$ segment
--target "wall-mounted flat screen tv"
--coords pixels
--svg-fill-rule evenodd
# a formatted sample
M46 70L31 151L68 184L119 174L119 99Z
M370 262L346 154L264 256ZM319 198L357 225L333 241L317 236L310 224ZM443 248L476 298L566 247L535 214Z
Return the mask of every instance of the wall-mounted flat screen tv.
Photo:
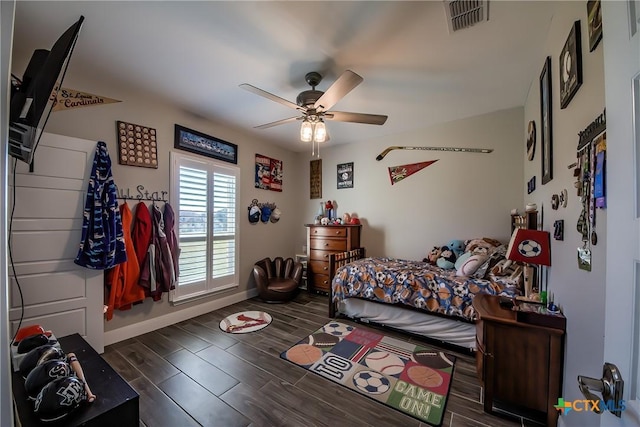
M58 90L61 86L79 33L85 17L80 16L79 20L66 30L58 39L50 50L42 49L35 50L23 75L21 81L12 84L10 108L9 144L8 149L10 155L29 164L33 162L34 154L40 137L43 131L54 103Z

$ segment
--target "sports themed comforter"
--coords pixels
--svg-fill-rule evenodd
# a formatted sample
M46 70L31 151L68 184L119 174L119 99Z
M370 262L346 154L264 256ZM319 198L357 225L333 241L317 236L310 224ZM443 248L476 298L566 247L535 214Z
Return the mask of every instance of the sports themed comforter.
M496 281L456 276L456 270L446 270L425 262L387 258L363 258L341 267L337 270L332 282L333 303L352 297L356 297L379 302L401 304L445 315L463 318L470 321L475 320L476 314L471 303L474 295L481 293L514 297L521 294L516 286Z

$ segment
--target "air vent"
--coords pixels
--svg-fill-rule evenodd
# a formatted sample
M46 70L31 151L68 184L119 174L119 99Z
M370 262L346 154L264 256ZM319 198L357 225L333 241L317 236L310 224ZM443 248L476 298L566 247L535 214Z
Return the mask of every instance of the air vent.
M450 32L458 31L472 26L480 22L488 20L489 13L488 8L488 0L444 0L447 18Z

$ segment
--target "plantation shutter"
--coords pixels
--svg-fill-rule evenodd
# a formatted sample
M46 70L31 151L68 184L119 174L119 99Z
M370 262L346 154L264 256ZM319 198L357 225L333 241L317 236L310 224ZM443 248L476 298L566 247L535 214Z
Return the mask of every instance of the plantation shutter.
M237 244L238 234L237 205L238 201L239 169L235 166L226 166L220 162L204 160L172 152L172 198L174 206L178 206L178 237L181 249L179 261L180 274L176 288L172 295L172 302L187 299L237 286L239 281Z

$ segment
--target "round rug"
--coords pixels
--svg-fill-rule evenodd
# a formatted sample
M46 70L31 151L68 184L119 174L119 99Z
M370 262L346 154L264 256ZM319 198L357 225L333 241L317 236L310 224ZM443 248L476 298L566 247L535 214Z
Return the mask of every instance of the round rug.
M269 325L273 318L267 313L260 311L243 311L228 316L220 321L220 329L225 332L234 334L254 332L262 329Z

